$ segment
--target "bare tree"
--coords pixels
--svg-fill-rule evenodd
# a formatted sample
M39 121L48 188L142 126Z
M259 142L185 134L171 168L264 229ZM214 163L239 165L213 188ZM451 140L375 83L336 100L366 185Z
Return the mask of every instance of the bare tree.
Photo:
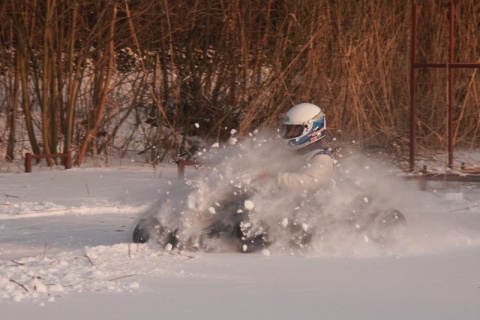
M17 125L23 120L33 153L75 152L77 166L86 159L116 147L122 153L140 139L146 161L160 161L183 154L190 156L201 141L224 141L235 127L243 136L252 130L277 123L279 116L294 103L307 101L319 104L327 112L329 129L366 145L386 146L407 141L409 96L408 77L410 11L404 0L372 1L233 0L229 1L190 0L131 1L127 0L13 0L0 3L0 31L3 48L12 47L10 56L3 52L0 58L14 76L8 81L10 111L6 120L8 131L6 159L14 159ZM440 70L423 70L419 73L417 129L420 145L442 147L445 133L445 72ZM479 96L480 88L477 70L456 71L455 139L459 145L476 147L480 130ZM422 0L419 24L419 61L448 62L448 8L443 1ZM458 31L456 61L477 62L480 51L479 30L480 2L457 0L456 25ZM119 132L128 135L116 146L115 134ZM120 130L125 125L131 131Z
M80 147L76 160L76 164L80 165L87 151L90 142L95 138L100 127L105 113L105 110L110 89L110 84L114 69L115 50L114 43L114 39L115 25L117 17L117 7L113 5L112 16L110 20L108 32L105 32L106 42L107 44L103 52L101 51L95 64L94 79L94 94L93 99L94 103L92 113L91 121L87 130L87 133Z

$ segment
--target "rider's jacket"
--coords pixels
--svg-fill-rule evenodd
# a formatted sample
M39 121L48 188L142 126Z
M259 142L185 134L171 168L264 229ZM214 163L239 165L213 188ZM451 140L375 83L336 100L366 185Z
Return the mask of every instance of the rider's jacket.
M334 177L334 171L335 161L327 148L318 148L301 155L303 158L303 164L296 172L280 172L277 176L277 182L281 188L293 189L301 189L308 190L329 185L332 181Z

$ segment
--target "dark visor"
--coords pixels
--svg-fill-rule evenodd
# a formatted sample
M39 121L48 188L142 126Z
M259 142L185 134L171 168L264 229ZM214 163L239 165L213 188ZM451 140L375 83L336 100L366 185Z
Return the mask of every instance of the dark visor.
M284 134L283 138L290 139L298 137L302 135L304 129L304 125L284 125Z

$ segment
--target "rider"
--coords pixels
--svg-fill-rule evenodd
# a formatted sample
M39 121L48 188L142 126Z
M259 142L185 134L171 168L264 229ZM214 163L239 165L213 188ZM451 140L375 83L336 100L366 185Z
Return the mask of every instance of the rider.
M282 122L283 126L283 133L282 137L286 142L287 147L301 159L302 165L295 170L280 172L276 174L276 181L279 188L295 192L301 192L303 197L306 192L311 192L323 187L327 187L333 184L335 162L327 148L323 144L322 140L326 133L325 115L319 107L310 103L300 103L291 108L285 115ZM238 224L236 229L241 243L247 251L254 251L267 246L271 243L267 225L265 225L253 215ZM309 215L309 211L295 209L290 217L284 219L281 225L290 229L290 244L297 247L303 247L310 242L315 231L309 227L305 215ZM304 200L289 196L296 206ZM259 179L269 178L267 174Z
M291 108L286 114L283 119L283 128L284 130L283 139L287 140L287 147L302 156L304 160L304 165L298 170L294 172L280 172L277 176L277 181L280 186L291 190L300 188L307 189L317 187L326 186L332 181L334 174L334 160L328 150L323 144L322 140L325 136L326 132L326 124L325 115L319 107L310 103L300 103Z
M318 106L308 103L301 103L291 108L286 114L283 120L284 132L283 137L287 142L287 147L303 158L303 164L298 170L278 173L276 178L279 186L290 190L312 190L329 184L334 175L334 161L327 148L323 146L322 140L326 135L325 115ZM244 216L238 214L237 208L230 212L231 206L224 210L233 214L233 225L228 219L215 222L203 231L199 241L199 246L204 247L203 241L218 238L225 234L233 234L237 240L236 244L241 251L248 252L254 251L268 246L270 242L267 232L263 225L249 219L236 221ZM154 216L153 222L144 219L139 222L134 231L133 238L134 242L145 242L149 240L152 232L157 235L157 240L164 245L168 244L172 247L180 246L181 241L177 235L177 231L166 230ZM303 225L292 222L292 242L299 247L310 241L313 231L303 229ZM302 228L296 228L297 224ZM208 251L208 245L204 249Z

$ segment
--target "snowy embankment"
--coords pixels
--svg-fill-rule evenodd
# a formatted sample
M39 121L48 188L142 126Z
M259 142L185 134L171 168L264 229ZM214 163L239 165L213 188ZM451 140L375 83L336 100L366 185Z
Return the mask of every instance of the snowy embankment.
M167 251L153 243L143 244L130 244L132 228L143 213L167 199L180 199L188 186L185 181L177 179L176 167L123 167L71 170L35 168L32 174L12 173L0 174L0 307L2 318L21 319L83 318L128 319L137 316L188 319L224 318L227 314L229 319L260 318L293 319L480 319L478 304L480 295L480 193L476 186L458 186L455 190L432 187L429 192L419 192L414 182L395 182L391 195L407 217L408 227L402 239L392 247L379 246L362 238L335 237L316 244L311 250L287 250L273 246L267 254L207 253L184 251ZM195 179L193 168L187 168L187 179ZM361 167L374 175L373 165ZM263 207L257 199L252 205Z

